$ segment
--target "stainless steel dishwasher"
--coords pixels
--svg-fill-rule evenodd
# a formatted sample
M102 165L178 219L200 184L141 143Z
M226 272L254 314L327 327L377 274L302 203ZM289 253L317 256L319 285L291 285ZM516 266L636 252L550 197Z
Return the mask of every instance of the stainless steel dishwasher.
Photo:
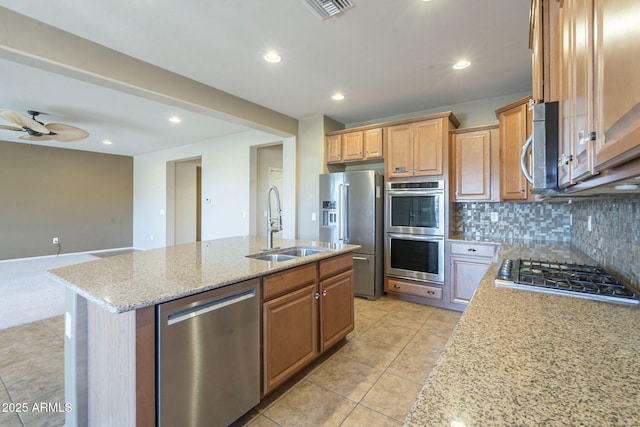
M259 278L157 305L157 417L159 426L227 426L260 402L260 343L259 333L260 293Z

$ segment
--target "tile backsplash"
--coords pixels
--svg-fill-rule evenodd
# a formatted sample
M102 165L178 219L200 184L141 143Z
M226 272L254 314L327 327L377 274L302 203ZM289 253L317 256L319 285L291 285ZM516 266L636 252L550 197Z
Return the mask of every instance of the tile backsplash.
M538 240L570 242L571 238L570 211L570 205L566 203L511 203L507 202L497 203L469 202L465 203L455 203L455 232L471 237L484 238Z
M537 240L569 242L604 267L625 281L635 286L640 286L640 194L625 194L589 199L573 198L572 203L562 202L513 203L484 203L478 202L454 203L455 217L454 231L469 237L483 238ZM591 230L589 230L589 216L591 216Z
M571 243L576 247L616 275L632 284L640 287L640 194L626 194L591 200L585 200L575 199L570 209L573 215L573 223L571 231ZM591 216L591 231L589 231L589 216Z

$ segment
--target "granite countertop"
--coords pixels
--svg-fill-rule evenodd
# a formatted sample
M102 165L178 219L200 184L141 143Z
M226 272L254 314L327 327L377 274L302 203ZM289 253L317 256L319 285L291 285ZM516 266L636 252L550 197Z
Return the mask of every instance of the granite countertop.
M247 236L212 240L120 255L55 269L48 272L52 277L88 300L113 313L120 313L149 306L298 266L342 253L353 251L359 245L336 244L285 239L274 239L274 247L313 246L328 249L324 252L283 262L269 262L245 257L259 252L266 247L266 237Z
M526 258L581 262L592 262L580 252L563 243L503 241L495 261L489 268L439 360L405 421L405 426L517 426L640 425L640 309L632 306L495 286L494 279L500 260L504 258ZM462 236L451 236L455 239L470 241Z

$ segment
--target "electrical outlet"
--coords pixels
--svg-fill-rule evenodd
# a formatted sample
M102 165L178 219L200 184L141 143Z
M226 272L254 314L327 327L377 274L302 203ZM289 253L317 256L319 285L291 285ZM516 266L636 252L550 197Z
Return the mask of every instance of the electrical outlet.
M57 237L53 237L52 240L52 244L57 245L59 244L59 238Z
M592 231L592 217L590 215L588 216L587 227L588 231Z

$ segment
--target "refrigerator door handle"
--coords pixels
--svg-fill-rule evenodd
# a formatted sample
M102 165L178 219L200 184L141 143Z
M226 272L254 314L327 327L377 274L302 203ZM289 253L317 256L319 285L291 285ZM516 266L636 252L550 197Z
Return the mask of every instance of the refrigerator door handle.
M344 235L340 237L345 243L349 243L349 184L343 184L344 191L342 195L341 201L343 210L341 217L342 217Z
M360 261L367 261L368 263L369 259L365 257L353 256L353 260Z

